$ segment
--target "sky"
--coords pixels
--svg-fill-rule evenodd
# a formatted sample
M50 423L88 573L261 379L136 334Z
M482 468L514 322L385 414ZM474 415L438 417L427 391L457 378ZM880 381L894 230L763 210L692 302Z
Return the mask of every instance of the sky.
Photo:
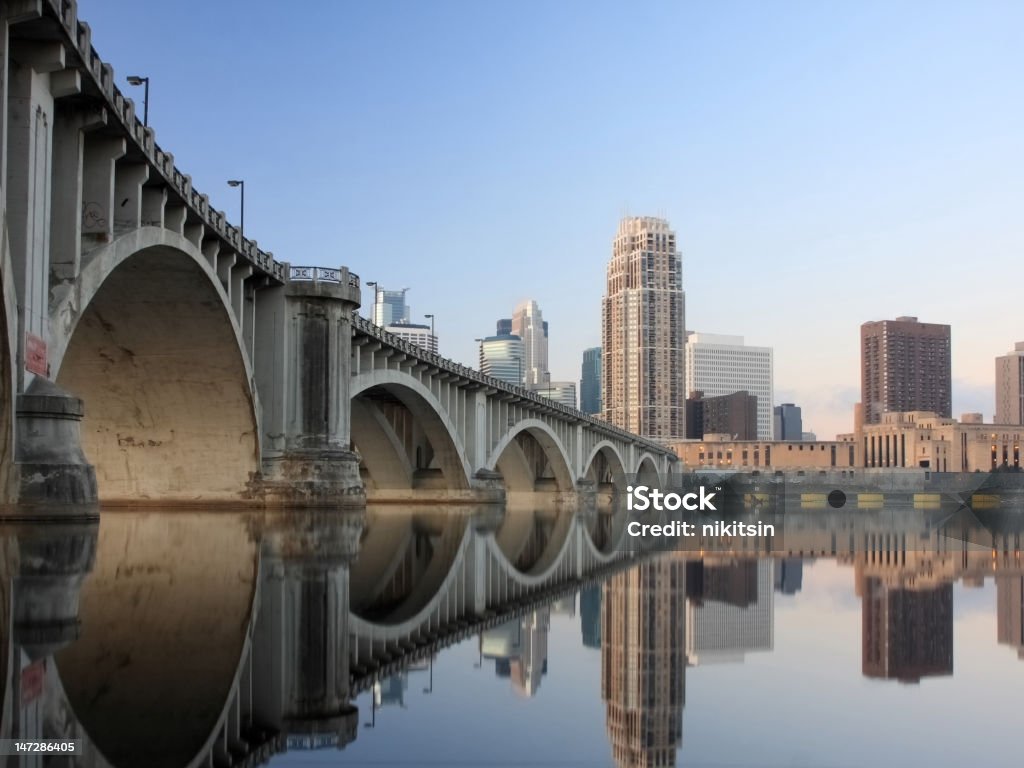
M118 85L141 106L141 90L125 85L128 74L151 77L150 119L159 143L216 207L238 222L238 194L225 180L246 180L246 233L283 262L348 268L388 288L408 287L413 320L434 313L441 354L472 366L478 358L474 338L485 335L523 299L536 299L550 325L551 378L578 380L583 348L600 345L600 307L614 232L623 215L659 215L670 220L683 256L688 330L743 335L748 343L775 348L775 401L802 405L804 428L825 439L852 429L852 406L859 398L859 325L905 314L953 326L953 412L994 412L994 359L1024 338L1020 280L1024 240L1024 3L995 1L672 2L401 0L307 2L295 11L278 2L79 0L79 16L92 26L94 47L115 70Z

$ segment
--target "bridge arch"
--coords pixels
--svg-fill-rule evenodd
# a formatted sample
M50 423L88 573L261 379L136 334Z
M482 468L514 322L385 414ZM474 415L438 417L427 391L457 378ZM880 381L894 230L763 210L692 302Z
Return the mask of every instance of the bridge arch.
M610 482L619 487L624 487L626 482L626 473L625 463L622 456L615 445L611 441L601 440L592 449L584 464L583 471L584 476L596 483ZM608 471L608 477L602 477L602 468Z
M573 491L575 487L575 478L573 474L573 463L570 459L562 442L548 424L539 419L528 418L518 422L505 433L492 450L485 464L485 469L501 471L512 491L534 490L534 487L525 487L524 471L529 471L532 477L534 473L523 462L527 459L521 450L516 450L518 444L517 437L523 433L528 434L540 447L552 471L558 490L564 492Z
M364 372L352 377L350 393L352 401L352 440L358 449L372 481L377 488L414 488L417 484L417 474L427 468L420 464L436 464L442 474L446 487L450 489L468 489L473 471L456 427L445 409L431 390L416 378L397 370L381 369ZM431 448L432 456L416 458L414 446L400 439L374 399L374 390L398 401L411 415L417 427L422 430ZM415 455L410 456L410 447Z
M138 500L183 501L244 498L247 484L259 469L260 446L257 404L250 367L239 327L220 280L200 251L185 237L161 228L144 227L122 236L91 253L78 279L51 312L52 365L57 383L86 403L81 437L85 454L96 469L100 501Z
M648 452L644 452L639 457L634 474L635 474L637 483L653 486L660 485L662 481L661 474L658 468L658 461Z

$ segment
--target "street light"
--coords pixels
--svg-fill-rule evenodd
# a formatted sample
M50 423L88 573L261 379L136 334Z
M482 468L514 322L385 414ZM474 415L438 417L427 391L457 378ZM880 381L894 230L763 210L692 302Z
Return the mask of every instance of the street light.
M435 333L435 314L425 314L424 317L430 319L431 323L431 339L433 348L434 349L430 350L437 354L437 345Z
M240 239L244 240L244 222L245 200L244 190L245 188L245 180L233 179L227 181L227 184L232 187L240 188L240 224L239 229Z
M148 126L148 111L149 87L150 77L133 76L127 76L127 82L133 86L144 85L144 109L143 120L144 126Z

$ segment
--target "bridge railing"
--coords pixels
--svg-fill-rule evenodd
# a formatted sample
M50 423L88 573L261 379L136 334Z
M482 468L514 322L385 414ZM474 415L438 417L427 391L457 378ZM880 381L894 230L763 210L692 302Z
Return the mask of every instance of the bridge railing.
M290 282L323 282L335 284L345 284L352 288L360 289L360 275L350 272L346 267L336 268L329 268L313 266L295 266L289 265L288 278Z
M599 433L636 443L645 449L658 455L675 456L672 451L659 443L636 435L576 409L542 396L535 391L487 375L404 340L353 312L353 326L355 330L389 345L416 359L484 386L515 395L521 399L557 412L567 419L584 423Z
M275 260L271 252L261 250L255 241L242 237L239 228L227 223L225 214L210 207L208 196L193 189L191 177L178 169L174 164L173 154L165 151L156 143L154 128L143 125L135 113L134 102L124 96L114 83L114 71L111 65L104 63L91 43L91 31L87 24L77 21L77 3L72 0L46 0L46 4L65 30L67 41L77 52L84 70L91 76L94 84L106 102L107 111L116 117L130 140L148 160L150 167L158 173L196 218L263 273L280 283L285 281L285 267Z

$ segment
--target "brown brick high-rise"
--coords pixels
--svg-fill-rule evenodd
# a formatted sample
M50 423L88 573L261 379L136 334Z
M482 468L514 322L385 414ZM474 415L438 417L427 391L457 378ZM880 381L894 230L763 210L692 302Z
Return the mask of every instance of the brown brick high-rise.
M895 320L866 322L861 327L861 356L863 424L881 423L883 413L894 411L931 411L942 417L952 417L950 325L919 322L916 317L900 317Z
M685 438L685 313L681 256L677 249L675 234L664 219L650 217L635 217L621 220L613 245L613 255L607 269L607 288L602 305L602 378L603 418L614 425L652 439L676 440Z

